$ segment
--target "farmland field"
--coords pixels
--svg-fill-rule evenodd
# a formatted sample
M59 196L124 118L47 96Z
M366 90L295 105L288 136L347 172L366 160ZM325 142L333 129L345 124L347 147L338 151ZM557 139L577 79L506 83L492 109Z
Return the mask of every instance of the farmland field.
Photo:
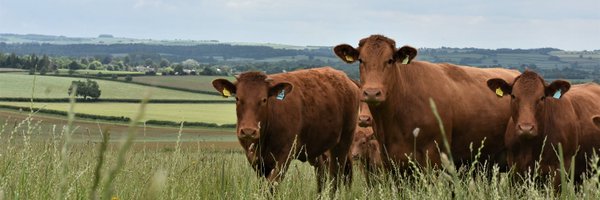
M148 104L146 111L145 120L156 120L175 121L204 122L222 124L236 124L235 104L182 104L162 103L160 104ZM137 113L139 105L134 103L77 103L75 106L75 113L81 113L108 116L123 116L132 118ZM68 111L69 107L69 103L35 103L32 107L54 110ZM24 107L29 107L31 103L25 102L0 102L0 105L10 105Z
M30 75L7 73L0 73L0 97L32 97L32 88L35 89L33 96L36 98L68 98L67 90L70 85L71 81L78 80L86 80L83 78L55 77L51 76L35 76L35 88L33 86L33 82L34 76ZM99 85L102 92L100 98L133 99L139 99L143 98L145 93L149 93L151 99L183 99L206 100L224 100L220 96L177 91L133 84L101 80L96 80Z
M236 79L230 75L229 77L223 76L141 76L133 78L133 82L137 82L142 83L154 85L165 86L179 88L195 90L207 91L216 92L212 84L212 80L220 78L224 78L232 81Z
M128 143L123 139L115 139L107 142L105 148L99 140L101 134L106 134L106 130L91 129L90 137L75 135L76 141L63 131L63 124L57 123L58 128L47 130L36 122L38 118L34 116L33 120L15 119L16 126L11 122L0 125L0 156L0 180L1 196L5 199L93 199L99 197L103 199L328 199L452 199L545 199L559 197L563 199L598 199L600 195L599 174L595 173L576 190L567 183L560 194L555 194L548 181L540 181L527 177L520 183L511 181L512 174L500 172L495 168L488 172L482 171L480 167L471 173L468 168L455 169L449 164L436 168L427 168L414 174L411 178L401 177L396 185L388 176L375 176L380 182L373 187L367 186L357 163L354 167L353 182L350 187L341 187L337 193L330 193L332 184L327 184L324 192L319 195L316 191L316 183L314 171L307 163L292 161L283 181L276 186L274 194L268 193L268 185L264 179L256 177L240 148L233 143L224 144L219 142L185 141L171 137L171 142L140 142ZM142 128L138 128L138 134L131 134L133 138L143 139Z

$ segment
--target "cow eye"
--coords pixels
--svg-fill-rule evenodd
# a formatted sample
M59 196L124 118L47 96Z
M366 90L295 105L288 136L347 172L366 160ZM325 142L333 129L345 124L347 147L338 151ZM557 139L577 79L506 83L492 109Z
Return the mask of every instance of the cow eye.
M267 98L263 98L262 101L263 104L267 102Z
M386 62L389 64L393 64L394 63L394 59L390 59Z
M512 95L510 95L512 99L515 99L515 96L511 94Z
M546 99L544 98L547 96L543 96L539 99L542 101Z
M359 58L359 60L358 58L359 63L363 63L363 60Z
M239 101L239 98L237 97L234 99L237 101Z

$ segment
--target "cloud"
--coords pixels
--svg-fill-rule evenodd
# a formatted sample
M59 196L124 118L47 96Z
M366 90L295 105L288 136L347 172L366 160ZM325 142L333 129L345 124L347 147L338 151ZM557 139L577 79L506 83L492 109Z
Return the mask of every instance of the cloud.
M381 33L396 39L400 43L410 44L421 47L437 47L441 46L497 48L503 47L518 48L554 47L568 49L598 49L600 42L600 4L595 0L584 0L573 2L554 0L531 0L481 1L473 0L439 1L430 0L410 1L384 0L380 1L336 0L327 1L319 0L197 0L70 0L46 1L21 0L3 2L0 6L0 32L53 34L72 36L95 36L101 33L110 33L117 36L163 39L215 39L223 41L266 42L302 45L335 45L341 43L356 44L358 40L371 34Z

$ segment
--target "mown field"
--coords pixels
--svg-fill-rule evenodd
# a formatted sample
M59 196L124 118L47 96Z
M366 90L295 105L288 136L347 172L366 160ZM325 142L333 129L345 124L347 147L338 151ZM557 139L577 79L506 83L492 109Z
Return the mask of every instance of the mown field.
M50 76L36 76L22 74L8 73L0 73L0 97L32 97L32 89L34 98L68 98L67 90L73 80L86 80L82 78L56 77ZM150 99L193 99L197 100L201 99L210 100L223 100L221 96L193 93L159 88L111 81L100 80L96 80L99 85L102 92L100 98L129 99L140 99L144 97L146 93L150 94ZM34 85L34 76L35 78L35 88Z
M204 122L222 124L236 124L235 104L196 104L174 103L157 103L147 105L146 114L144 120L186 121L195 122ZM132 103L77 103L75 106L75 113L81 113L108 116L123 116L132 118L137 113L138 104ZM44 109L69 111L70 103L34 103L32 107L39 109ZM0 102L0 105L9 105L27 107L31 105L29 102Z

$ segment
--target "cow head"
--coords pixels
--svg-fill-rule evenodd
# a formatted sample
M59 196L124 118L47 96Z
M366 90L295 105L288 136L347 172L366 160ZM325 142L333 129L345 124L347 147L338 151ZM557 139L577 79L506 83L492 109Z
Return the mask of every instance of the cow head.
M223 96L230 96L235 93L236 103L237 125L237 135L240 140L259 140L262 126L265 126L267 122L268 104L270 99L285 100L285 96L291 94L293 86L286 82L276 83L264 73L260 72L247 72L239 75L235 84L223 79L217 79L212 82L215 89L220 92Z
M373 121L372 116L367 103L360 103L358 119L358 123L359 127L371 127L373 123Z
M518 76L511 85L504 80L499 78L490 79L487 82L488 87L499 97L510 96L511 100L511 112L512 118L516 126L515 129L518 136L526 138L531 138L537 136L540 130L543 130L545 116L544 104L548 101L552 101L559 100L570 88L570 83L562 80L557 80L548 85L545 82L537 73L530 71L526 71Z
M376 148L371 141L371 140L375 140L372 128L369 128L357 127L354 135L353 142L351 146L351 155L352 159L356 160L368 156L370 150L374 150Z
M386 100L386 94L390 84L394 82L389 74L394 74L398 64L409 64L417 54L417 50L409 46L405 46L399 49L395 48L395 41L384 36L380 35L374 35L363 39L359 43L359 48L354 48L347 44L338 45L334 49L335 54L345 62L350 64L359 61L360 80L362 84L362 100L372 105L376 105Z

